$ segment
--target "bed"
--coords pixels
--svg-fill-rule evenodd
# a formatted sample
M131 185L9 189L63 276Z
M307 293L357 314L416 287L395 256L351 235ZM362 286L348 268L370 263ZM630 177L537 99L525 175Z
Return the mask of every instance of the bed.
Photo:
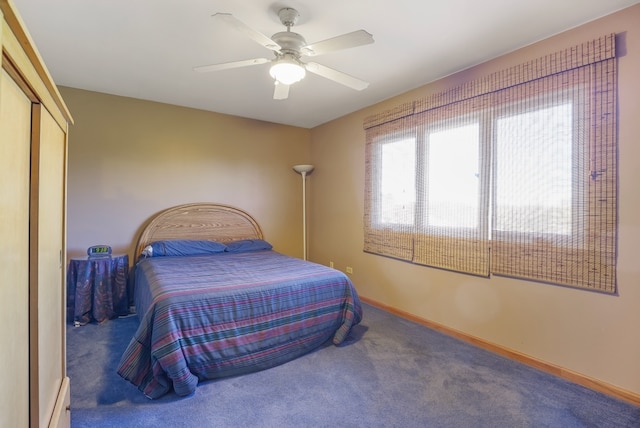
M261 228L252 216L240 209L220 204L201 203L182 205L165 210L153 218L141 232L135 251L139 259L134 267L134 302L140 325L123 354L118 367L118 374L136 386L147 398L156 399L173 390L178 396L194 394L199 381L243 374L272 367L299 357L328 343L342 344L353 327L362 320L362 310L356 290L348 277L341 272L321 265L278 253L264 240Z

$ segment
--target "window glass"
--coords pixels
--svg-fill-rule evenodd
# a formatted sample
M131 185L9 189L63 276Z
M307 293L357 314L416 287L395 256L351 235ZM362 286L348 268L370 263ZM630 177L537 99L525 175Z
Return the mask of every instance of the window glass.
M381 151L380 194L380 222L390 224L413 224L416 197L415 182L415 166L416 144L414 138L406 138L382 144Z
M501 231L542 234L571 234L572 226L572 149L573 139L572 107L570 103L527 112L498 119L495 156L496 198L496 219L495 230Z
M428 178L427 191L427 225L437 227L478 227L479 179L479 123L451 128L429 133L427 138L428 146L427 174Z

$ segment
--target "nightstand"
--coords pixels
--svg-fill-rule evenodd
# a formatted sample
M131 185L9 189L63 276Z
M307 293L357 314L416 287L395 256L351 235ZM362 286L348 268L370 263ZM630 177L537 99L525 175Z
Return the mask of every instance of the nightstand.
M107 257L87 258L71 258L67 273L67 320L79 327L92 321L100 322L129 314L129 306L127 284L129 265L128 254Z

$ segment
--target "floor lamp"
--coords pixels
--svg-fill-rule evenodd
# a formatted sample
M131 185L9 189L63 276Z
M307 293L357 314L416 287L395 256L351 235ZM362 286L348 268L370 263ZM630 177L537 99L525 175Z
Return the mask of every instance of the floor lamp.
M302 176L302 195L303 203L302 201L303 213L303 256L304 260L307 260L307 245L306 240L307 236L306 223L306 176L313 171L314 167L313 165L296 165L292 168Z

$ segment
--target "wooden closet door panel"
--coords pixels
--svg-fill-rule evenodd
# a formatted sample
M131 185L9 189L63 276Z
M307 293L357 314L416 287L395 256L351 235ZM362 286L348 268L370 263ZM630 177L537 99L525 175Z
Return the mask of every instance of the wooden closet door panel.
M4 344L0 357L0 370L3 386L0 390L0 427L26 427L29 423L29 211L31 116L31 102L3 69L0 75L0 274L0 326L0 341Z
M34 119L39 118L39 135L37 191L38 195L38 210L37 214L38 232L37 258L38 262L37 307L38 327L37 353L38 359L39 421L49 423L65 374L64 330L65 305L63 248L64 242L64 220L66 141L65 133L45 108L38 104L34 109Z

